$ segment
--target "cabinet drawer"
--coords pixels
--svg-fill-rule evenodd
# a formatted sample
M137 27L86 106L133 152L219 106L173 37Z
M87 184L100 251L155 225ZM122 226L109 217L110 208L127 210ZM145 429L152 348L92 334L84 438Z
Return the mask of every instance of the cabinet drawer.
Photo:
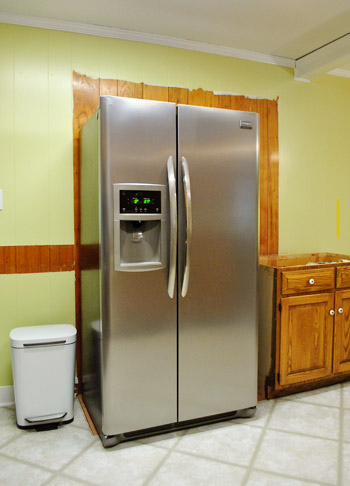
M346 266L342 267L338 267L337 269L336 286L338 288L346 288L350 287L350 266Z
M289 295L306 292L313 292L323 290L330 290L334 288L335 280L335 268L329 268L325 269L305 270L282 272L282 295Z

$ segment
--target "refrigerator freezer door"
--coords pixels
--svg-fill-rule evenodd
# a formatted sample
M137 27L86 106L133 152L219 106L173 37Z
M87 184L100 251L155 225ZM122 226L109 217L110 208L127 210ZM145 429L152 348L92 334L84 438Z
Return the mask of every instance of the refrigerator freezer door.
M258 134L258 114L180 105L178 111L179 251L179 420L183 421L255 406L257 398L256 284L257 260ZM187 248L188 209L185 204L183 181L183 159L187 160L191 191L190 195L192 210L192 236L190 252L190 269L186 268L188 260ZM245 131L240 128L240 120L251 122L253 128ZM187 294L183 297L180 292L184 277L188 279Z
M154 184L167 185L167 163L170 156L176 157L176 113L174 104L114 97L101 98L101 141L102 153L101 176L102 183L101 194L107 194L102 201L101 224L103 278L102 287L102 430L106 436L177 422L177 357L176 300L168 297L168 265L163 269L141 272L115 271L113 259L113 184ZM167 196L165 201L168 206Z

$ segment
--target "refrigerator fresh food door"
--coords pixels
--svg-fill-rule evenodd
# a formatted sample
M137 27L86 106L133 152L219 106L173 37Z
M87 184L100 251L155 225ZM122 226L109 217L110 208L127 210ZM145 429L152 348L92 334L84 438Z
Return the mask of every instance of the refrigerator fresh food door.
M173 298L169 298L168 287L173 288L174 272L169 275L171 220L168 213L169 197L168 173L171 168L171 156L176 161L176 109L174 104L144 100L112 97L102 97L101 102L101 181L102 209L101 213L102 265L102 428L104 435L113 435L177 422L177 342L176 291ZM172 180L171 192L175 188Z
M179 420L183 421L256 406L257 397L256 280L257 269L258 171L258 114L181 105L178 108L178 188L179 210L179 264L178 268L179 324Z

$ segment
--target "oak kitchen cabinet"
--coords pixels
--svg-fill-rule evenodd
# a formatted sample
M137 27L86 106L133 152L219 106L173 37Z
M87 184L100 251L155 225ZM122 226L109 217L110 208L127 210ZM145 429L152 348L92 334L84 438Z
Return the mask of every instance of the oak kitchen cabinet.
M350 379L350 261L347 255L329 254L309 254L303 255L279 257L275 256L260 257L259 278L259 396L268 398L285 395ZM338 261L343 259L349 260L344 263Z

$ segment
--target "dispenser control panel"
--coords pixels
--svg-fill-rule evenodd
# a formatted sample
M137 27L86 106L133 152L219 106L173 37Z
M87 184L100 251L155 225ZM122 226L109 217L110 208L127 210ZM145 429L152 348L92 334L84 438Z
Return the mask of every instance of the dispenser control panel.
M120 199L119 204L120 214L161 214L161 191L135 190L121 190L119 194L120 194Z

